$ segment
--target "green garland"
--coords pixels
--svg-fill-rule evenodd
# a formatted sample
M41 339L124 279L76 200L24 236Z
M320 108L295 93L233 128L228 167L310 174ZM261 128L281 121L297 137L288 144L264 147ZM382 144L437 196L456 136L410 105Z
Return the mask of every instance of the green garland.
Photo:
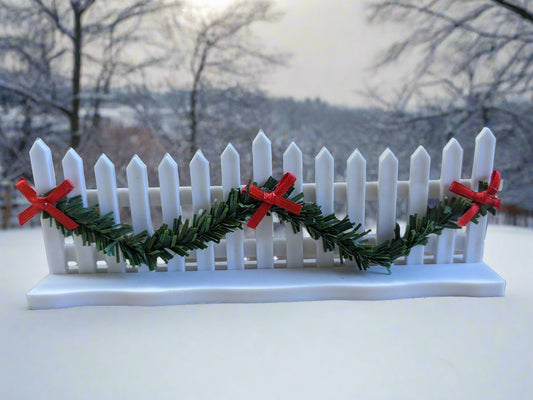
M190 251L207 248L208 241L218 243L228 233L241 229L248 218L253 215L261 203L239 189L231 189L227 201L214 203L211 209L194 215L192 220L177 218L171 227L165 224L156 230L151 236L145 231L135 234L129 225L115 223L112 212L101 216L97 205L84 208L81 197L63 198L56 204L57 208L80 225L76 229L69 230L56 221L56 225L65 236L77 235L81 237L84 245L95 244L97 250L116 257L122 256L133 267L145 264L152 270L156 269L158 259L168 262L174 255L187 256ZM346 259L354 260L360 270L365 270L372 265L381 265L388 269L397 258L408 255L414 246L427 244L429 236L433 234L440 235L444 229L461 229L457 221L472 205L472 201L462 198L446 198L433 207L428 207L426 216L410 215L404 234L400 234L400 226L396 224L393 238L373 246L364 238L371 230L363 231L346 217L340 220L333 214L324 216L319 205L309 202L303 202L303 193L291 196L294 186L283 196L303 206L299 216L275 205L271 207L270 212L276 214L280 221L290 223L294 232L299 232L304 226L314 240L321 239L324 251L332 251L338 247L341 262ZM476 224L480 215L495 214L495 208L483 205L472 220ZM273 191L279 181L270 177L261 188L268 192ZM480 190L486 189L488 184L480 181ZM50 224L54 218L44 212L44 218L50 218Z

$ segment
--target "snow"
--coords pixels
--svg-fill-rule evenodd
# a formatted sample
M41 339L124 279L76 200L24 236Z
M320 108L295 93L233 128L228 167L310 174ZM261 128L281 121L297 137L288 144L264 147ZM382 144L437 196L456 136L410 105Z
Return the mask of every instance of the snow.
M489 226L484 261L507 281L506 297L497 298L429 298L383 301L337 301L257 304L222 304L156 307L86 307L41 311L27 311L25 293L48 273L39 229L0 231L0 303L2 356L0 360L0 398L111 399L240 398L286 398L325 399L335 393L335 398L409 399L413 398L450 399L491 399L532 398L533 388L530 377L533 372L533 348L529 345L533 332L533 277L528 249L533 241L533 230L503 226Z

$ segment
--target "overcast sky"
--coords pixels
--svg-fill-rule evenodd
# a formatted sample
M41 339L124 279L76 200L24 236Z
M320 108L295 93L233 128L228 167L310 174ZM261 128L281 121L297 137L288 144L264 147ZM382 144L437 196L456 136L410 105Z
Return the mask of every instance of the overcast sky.
M365 105L363 98L356 94L356 90L363 90L368 83L374 84L392 82L397 78L389 72L383 71L377 75L371 68L377 53L391 43L398 34L398 26L378 26L367 22L368 10L366 6L370 0L277 0L280 9L286 13L279 23L262 26L259 31L264 42L275 47L289 51L293 55L288 68L280 69L268 77L265 87L271 95L292 96L299 98L312 97L320 97L332 103L350 105Z
M273 0L277 7L284 15L279 22L255 25L254 30L266 47L275 49L292 54L288 67L281 67L263 79L262 88L273 96L291 96L299 99L319 97L333 104L367 106L369 101L359 94L357 90L363 91L367 85L380 86L380 93L391 92L390 87L400 80L405 67L395 66L387 71L380 69L377 74L371 67L375 63L377 54L387 48L399 36L401 26L389 24L385 25L369 24L367 20L369 13L368 5L377 0ZM188 0L199 7L218 9L226 7L236 0Z

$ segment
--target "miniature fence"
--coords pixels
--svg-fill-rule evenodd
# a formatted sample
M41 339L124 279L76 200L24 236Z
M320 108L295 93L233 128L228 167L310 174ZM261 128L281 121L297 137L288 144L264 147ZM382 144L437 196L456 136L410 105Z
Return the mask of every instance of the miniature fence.
M350 220L365 227L365 218L375 217L377 221L376 233L369 235L370 240L379 243L392 237L396 221L397 199L407 199L409 214L424 215L429 199L439 199L449 194L448 188L452 181L457 180L470 187L476 187L480 180L488 181L492 172L496 139L490 130L485 127L476 138L473 167L470 179L461 179L463 150L454 138L443 148L440 180L429 180L430 156L421 145L410 158L410 175L408 181L398 181L398 160L390 149L385 150L379 158L378 181L366 182L366 160L357 148L346 161L346 182L334 182L334 159L325 147L315 156L315 183L302 183L302 152L293 142L283 155L283 168L297 177L295 193L303 191L306 201L316 201L326 214L334 211L334 200L344 203ZM169 224L189 205L194 212L209 208L215 199L223 200L232 188L242 186L239 153L230 143L221 155L222 186L210 186L209 162L199 150L190 162L191 187L180 187L177 164L168 153L158 166L159 188L148 187L147 167L136 154L126 168L128 188L116 188L115 166L106 155L102 155L94 166L96 189L86 189L83 161L73 149L69 150L62 161L64 176L76 186L69 196L81 195L86 204L99 204L102 213L114 212L116 222L120 223L119 208L129 206L134 232L152 231L153 206L161 206L163 222ZM211 243L207 249L191 253L187 259L175 256L167 265L161 265L158 271L185 271L189 270L295 268L306 266L329 267L338 263L338 254L323 251L322 245L301 232L295 234L289 226L285 227L285 237L274 238L274 217L266 216L255 231L255 238L246 238L243 230L229 234L218 244ZM94 246L83 246L80 237L73 237L73 243L67 243L59 230L47 221L42 221L43 236L50 274L110 272L134 271L123 262L96 252ZM476 263L482 261L487 220L484 216L477 225L469 224L465 231L445 230L440 237L432 237L428 245L415 247L407 258L397 263L426 264ZM42 194L55 187L56 183L51 151L43 141L38 139L31 148L30 155L36 191ZM259 132L252 145L253 167L253 181L263 183L272 173L271 142L263 132ZM377 201L377 216L366 215L366 201ZM147 271L146 267L140 267L139 272Z

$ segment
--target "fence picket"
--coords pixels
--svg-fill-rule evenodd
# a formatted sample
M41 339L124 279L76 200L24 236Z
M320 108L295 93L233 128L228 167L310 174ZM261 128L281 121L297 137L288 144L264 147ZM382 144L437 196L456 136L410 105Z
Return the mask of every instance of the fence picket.
M426 215L428 200L429 181L430 169L430 162L431 158L423 146L419 146L411 156L410 161L409 195L408 200L408 215L416 214L421 217ZM406 258L406 264L424 264L424 252L425 246L420 245L411 249L410 253Z
M262 185L272 174L272 161L271 142L261 129L252 143L253 171L253 179L258 185ZM274 268L273 239L273 217L266 215L259 224L255 231L257 259L257 269Z
M132 221L132 225L134 233L139 233L146 230L149 236L152 234L152 229L150 207L148 195L148 185L147 168L143 161L135 154L126 168L128 187L128 192L130 203L130 209ZM137 269L140 273L148 270L146 265L143 265Z
M334 161L333 157L326 147L323 147L315 158L315 172L316 194L317 204L321 206L322 212L325 216L334 213ZM333 265L334 257L333 252L325 251L323 245L322 240L318 240L316 244L316 263L317 267L327 267Z
M223 195L224 200L227 199L232 188L237 188L241 186L240 165L240 156L236 149L229 143L221 155L221 168ZM244 234L243 230L238 230L226 235L226 247L227 269L244 269Z
M378 178L378 201L377 222L376 235L378 243L394 238L394 232L396 221L397 182L398 180L398 159L388 147L379 157Z
M346 210L348 218L356 225L360 224L359 232L363 232L365 229L366 173L366 161L358 149L355 149L347 160L346 173L346 182L347 186L346 193ZM355 260L346 260L347 264L353 267L357 267Z
M477 192L478 186L479 181L489 182L493 168L496 139L492 132L488 128L484 128L476 137L475 144L474 158L471 179L471 188ZM465 262L481 262L483 257L484 242L487 224L487 216L479 218L478 224L468 223L467 228L465 250Z
M366 188L366 161L357 148L350 156L347 161L346 177L347 187L347 214L351 222L361 225L360 231L364 231L365 227L365 210Z
M86 185L82 159L75 150L71 148L66 153L62 161L63 172L65 179L69 179L74 186L72 191L67 195L68 197L81 196L84 207L88 206L87 205ZM76 256L79 268L79 273L92 273L96 272L96 250L94 245L90 245L84 246L83 241L81 236L74 235L73 240L75 248Z
M296 181L294 185L294 190L293 194L303 193L303 160L302 153L298 146L292 141L283 155L283 168L284 172L290 172L296 177ZM303 233L302 231L294 233L290 223L285 223L286 239L286 266L290 268L299 268L304 266L303 245Z
M181 213L180 199L179 194L179 182L178 165L171 156L167 153L163 158L158 167L158 173L160 185L160 192L162 212L162 222L172 228L174 221ZM167 271L185 271L185 261L184 257L175 255L167 264Z
M463 154L463 150L458 141L452 138L443 149L442 156L442 161L440 181L440 199L450 195L449 187L453 181L459 181L461 177ZM435 262L439 264L448 264L453 263L456 233L455 229L445 229L437 239L437 245L435 253Z
M194 213L198 213L201 210L209 210L211 207L210 184L209 162L208 161L199 149L194 156L190 163L190 172L192 192L192 203ZM213 243L207 243L207 248L203 250L196 250L197 266L197 270L215 270L214 252Z
M101 216L111 212L112 212L116 224L120 223L119 205L118 201L116 180L115 167L109 158L104 154L102 154L95 165L94 169L97 191L98 202ZM108 267L108 272L125 272L125 263L120 257L118 261L116 255L106 255L106 263Z
M39 196L56 187L56 181L51 150L41 139L37 139L34 143L29 151L34 182L35 190ZM50 274L65 274L67 271L67 264L65 254L65 240L63 235L59 229L53 223L50 227L50 220L44 220L41 214L41 223L46 255L49 267Z

